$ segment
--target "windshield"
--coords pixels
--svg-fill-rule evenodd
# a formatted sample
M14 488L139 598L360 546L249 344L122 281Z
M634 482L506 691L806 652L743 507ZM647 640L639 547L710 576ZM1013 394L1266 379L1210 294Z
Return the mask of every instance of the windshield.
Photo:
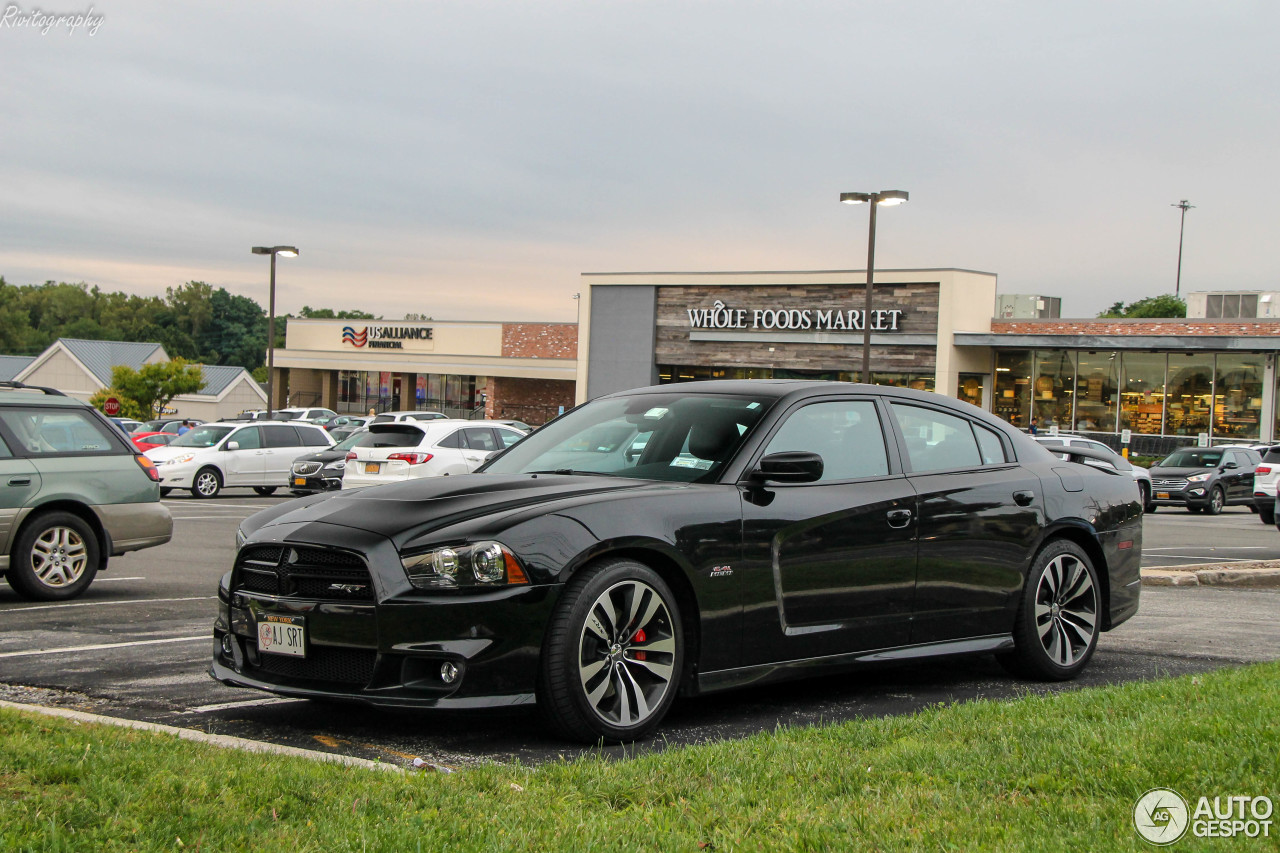
M223 425L206 425L193 428L175 439L168 444L169 447L183 447L206 448L216 445L232 431L235 427Z
M1215 468L1222 462L1223 451L1212 449L1188 449L1174 452L1159 463L1159 467L1178 468Z
M528 435L509 450L481 468L487 473L584 473L646 479L710 483L733 456L745 436L773 402L770 398L700 394L683 391L669 394L648 394L597 400Z

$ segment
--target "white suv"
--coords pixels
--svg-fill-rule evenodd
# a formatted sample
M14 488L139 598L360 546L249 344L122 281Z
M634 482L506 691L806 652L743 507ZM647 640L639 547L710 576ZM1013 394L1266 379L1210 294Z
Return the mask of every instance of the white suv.
M226 422L201 425L180 436L168 445L150 450L145 454L157 464L162 495L176 488L189 490L198 498L213 498L225 487L252 487L260 495L267 495L288 484L291 464L296 457L332 446L333 441L322 427L302 422L278 423L269 422L241 423Z
M408 421L427 421L448 419L447 415L436 411L414 410L405 410L403 411L392 411L376 414L369 423L373 424Z
M1276 522L1275 504L1277 493L1277 483L1280 479L1280 446L1265 446L1261 451L1262 461L1255 470L1253 487L1254 505L1263 524L1270 525Z
M429 421L406 421L371 425L364 437L347 455L342 489L360 488L418 478L473 472L492 455L519 441L526 434L497 422L445 419Z

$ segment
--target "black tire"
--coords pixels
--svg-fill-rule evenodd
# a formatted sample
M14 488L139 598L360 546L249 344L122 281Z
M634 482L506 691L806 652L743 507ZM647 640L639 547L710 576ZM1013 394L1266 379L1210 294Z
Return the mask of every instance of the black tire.
M1204 507L1187 505L1188 512L1192 514L1200 514L1204 509Z
M102 565L100 547L96 534L82 518L67 512L48 512L31 519L24 527L15 544L6 578L11 587L22 597L34 600L64 600L77 597L87 589Z
M678 605L669 587L657 573L639 562L613 558L582 570L568 583L549 624L544 642L537 691L537 707L545 723L561 737L584 742L625 742L644 738L656 729L674 701L684 668L684 641Z
M1138 484L1139 488L1141 502L1145 513L1151 513L1155 511L1156 507L1151 497L1151 486L1145 482L1140 481Z
M195 498L215 498L222 488L222 478L218 471L210 466L199 470L193 478L191 492Z
M1152 503L1145 507L1144 508L1144 512L1150 514L1157 512L1158 508L1159 508L1157 504Z
M161 487L159 491L161 497L168 496L174 489L166 487Z
M1256 507L1256 510L1262 523L1266 525L1273 525L1275 522L1275 514L1274 505L1263 507Z
M276 491L277 487L271 486L260 486L256 487L253 487L256 493L261 496L270 496Z
M1101 595L1097 574L1090 559L1081 547L1067 540L1052 540L1037 554L1027 577L1013 631L1015 650L997 656L1001 663L1014 674L1024 677L1052 681L1073 679L1084 669L1096 648L1101 620Z
M1225 494L1223 490L1220 486L1214 486L1211 491L1208 505L1204 507L1204 512L1209 515L1219 515L1226 504Z
M1248 508L1251 513L1258 514L1259 510L1257 506L1253 504L1248 504Z

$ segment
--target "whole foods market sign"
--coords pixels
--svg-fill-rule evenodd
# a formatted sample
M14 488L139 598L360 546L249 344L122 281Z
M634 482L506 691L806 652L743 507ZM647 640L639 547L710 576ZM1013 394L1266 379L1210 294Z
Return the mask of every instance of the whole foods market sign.
M881 332L901 332L900 321L905 312L901 309L878 309L868 312L856 309L731 308L717 299L710 308L689 308L687 312L691 329L726 330L848 331L865 331L866 316L870 316L870 330Z

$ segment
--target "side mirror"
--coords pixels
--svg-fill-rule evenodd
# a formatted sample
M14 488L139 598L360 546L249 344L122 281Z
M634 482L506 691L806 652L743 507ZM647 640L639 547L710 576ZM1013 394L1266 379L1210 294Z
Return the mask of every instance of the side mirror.
M789 451L771 454L762 458L752 475L753 479L783 483L809 483L821 479L824 469L824 464L820 454L804 451Z
M240 445L238 441L233 440L226 443L225 449L229 451L234 451L239 449Z
M1234 469L1239 467L1238 463L1231 461L1233 462L1228 462L1224 464L1223 468L1224 470L1229 469Z

